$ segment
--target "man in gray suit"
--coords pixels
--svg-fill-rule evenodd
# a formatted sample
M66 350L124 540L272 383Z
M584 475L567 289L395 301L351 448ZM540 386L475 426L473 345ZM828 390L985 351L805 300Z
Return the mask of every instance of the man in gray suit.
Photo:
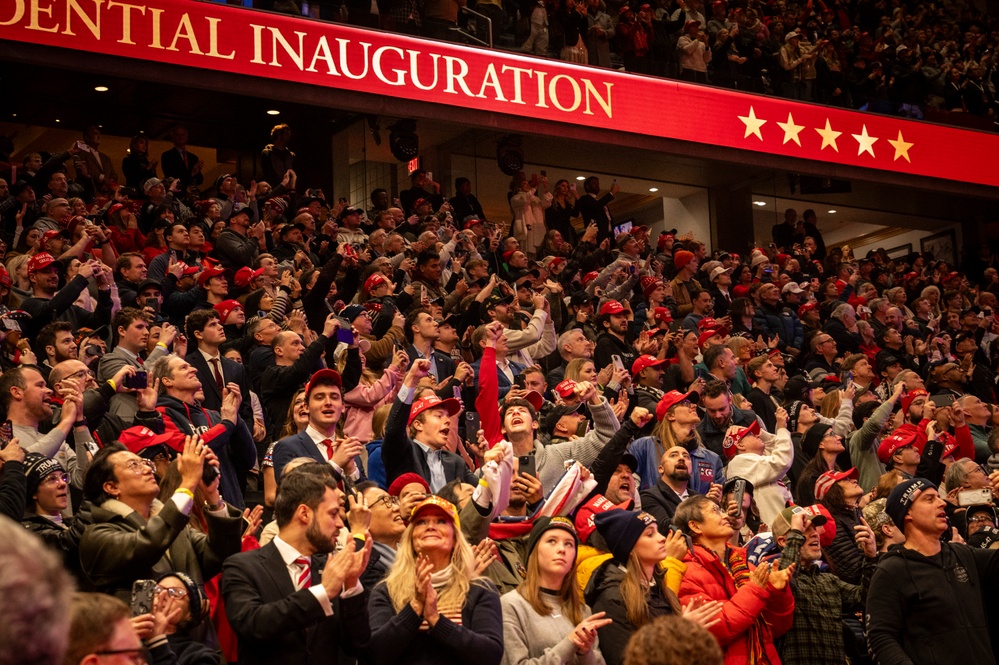
M147 347L149 332L149 324L148 315L139 309L126 307L117 312L112 321L112 328L118 340L114 350L101 358L98 369L98 381L103 382L113 378L122 367L131 366L143 372L145 363L151 363L160 357L169 353L169 348L178 332L174 326L168 323L163 323L159 342L147 358L141 357ZM127 426L131 425L138 408L135 394L128 392L124 393L118 392L110 399L110 411L124 420Z

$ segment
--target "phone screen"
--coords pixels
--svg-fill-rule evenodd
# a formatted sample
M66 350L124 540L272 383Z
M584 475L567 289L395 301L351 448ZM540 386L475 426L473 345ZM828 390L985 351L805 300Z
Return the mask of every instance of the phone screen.
M338 341L349 345L354 343L354 335L352 330L348 329L341 328L337 330L337 339Z

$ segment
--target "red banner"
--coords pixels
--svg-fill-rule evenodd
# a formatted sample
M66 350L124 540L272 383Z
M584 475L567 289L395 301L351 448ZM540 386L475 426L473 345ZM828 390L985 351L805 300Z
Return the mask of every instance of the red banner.
M0 38L152 61L311 84L340 89L582 125L760 152L995 186L999 184L999 135L990 134L659 79L374 31L210 3L161 0L122 2L115 0L0 0Z

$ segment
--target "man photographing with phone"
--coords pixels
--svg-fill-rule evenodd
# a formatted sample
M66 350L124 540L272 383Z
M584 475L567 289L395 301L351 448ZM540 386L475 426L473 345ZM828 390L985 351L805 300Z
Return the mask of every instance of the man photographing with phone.
M151 578L166 572L184 572L200 584L219 573L225 558L240 551L243 524L240 512L226 503L219 494L219 479L207 485L203 482L205 464L217 465L217 460L209 447L197 435L185 439L183 452L176 458L181 481L173 496L161 504L157 499L160 490L150 462L114 443L98 452L88 470L84 484L84 497L93 503L93 524L85 531L80 543L80 558L84 573L96 590L114 595L128 602L134 580ZM204 532L189 527L188 519L194 504L194 491L200 488L205 497L204 516L208 529Z

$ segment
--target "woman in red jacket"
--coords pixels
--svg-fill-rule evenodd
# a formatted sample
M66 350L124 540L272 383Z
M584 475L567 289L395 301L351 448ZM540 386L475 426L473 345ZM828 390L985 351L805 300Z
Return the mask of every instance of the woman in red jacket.
M754 568L747 560L745 548L732 547L729 543L733 530L725 514L719 506L705 496L697 495L684 500L678 507L673 520L674 525L692 538L694 545L691 553L684 559L687 569L680 588L679 598L685 603L691 600L717 600L723 602L720 621L709 628L724 650L726 664L738 665L765 663L780 665L780 659L773 642L790 628L793 619L794 601L788 582L793 572L793 566L783 570L771 569L767 563Z

